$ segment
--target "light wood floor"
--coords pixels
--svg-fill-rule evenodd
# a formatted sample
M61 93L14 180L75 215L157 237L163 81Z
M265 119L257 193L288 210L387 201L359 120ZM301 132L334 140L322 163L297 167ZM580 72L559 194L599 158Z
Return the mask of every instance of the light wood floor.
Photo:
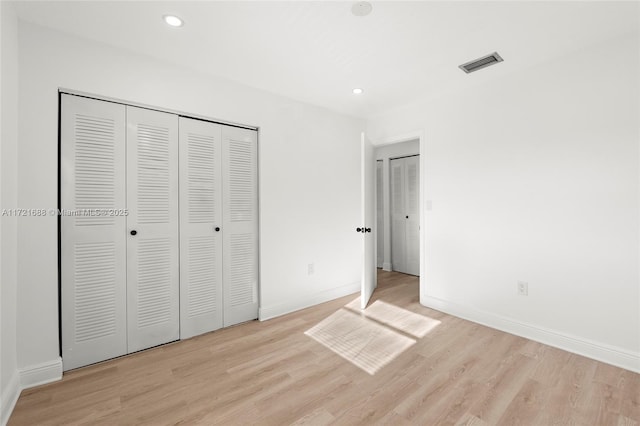
M365 316L347 306L356 296L350 296L262 323L252 322L66 373L61 381L23 392L8 425L114 424L246 424L277 425L296 424L489 425L637 425L640 421L640 375L434 311L418 304L418 278L381 271L373 301Z

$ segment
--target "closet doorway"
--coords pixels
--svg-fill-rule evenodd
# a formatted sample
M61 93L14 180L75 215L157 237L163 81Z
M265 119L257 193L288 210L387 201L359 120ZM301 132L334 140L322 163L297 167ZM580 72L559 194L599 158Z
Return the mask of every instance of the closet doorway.
M257 130L184 116L180 114L76 94L60 93L60 252L61 350L64 371L258 318L258 223Z

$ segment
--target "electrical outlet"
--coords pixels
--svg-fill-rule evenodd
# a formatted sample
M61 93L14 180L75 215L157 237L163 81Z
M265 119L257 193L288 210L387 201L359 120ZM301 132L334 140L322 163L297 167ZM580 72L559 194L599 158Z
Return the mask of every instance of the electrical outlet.
M310 263L309 265L308 263L308 275L313 275L315 271L315 268L314 263Z
M527 296L528 296L528 282L518 281L517 286L517 291L518 295Z

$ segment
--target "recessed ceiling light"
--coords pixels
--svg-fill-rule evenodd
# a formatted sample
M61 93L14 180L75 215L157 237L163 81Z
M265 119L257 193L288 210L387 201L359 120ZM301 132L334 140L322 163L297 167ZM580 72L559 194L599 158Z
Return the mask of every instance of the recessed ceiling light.
M363 89L361 88L355 88L351 91L355 94L358 95L363 93Z
M183 20L176 16L172 15L164 15L163 18L166 24L173 27L180 27L184 24Z
M372 9L372 4L366 1L361 1L353 4L351 10L352 14L356 16L361 16L359 17L365 16L371 13Z

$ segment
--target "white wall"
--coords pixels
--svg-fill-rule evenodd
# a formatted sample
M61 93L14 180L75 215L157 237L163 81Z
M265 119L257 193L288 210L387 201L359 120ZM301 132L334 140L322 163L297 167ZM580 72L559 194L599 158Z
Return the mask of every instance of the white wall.
M19 203L21 207L47 208L56 207L57 153L57 90L62 87L239 123L259 126L261 291L261 317L267 318L335 297L358 291L360 287L359 238L354 231L359 219L359 140L365 122L227 81L196 73L135 54L32 25L20 23L20 108ZM57 250L56 217L21 219L18 242L20 287L18 298L18 361L28 371L48 371L51 378L58 367ZM315 275L307 275L307 263L315 263Z
M383 175L382 180L382 205L383 216L382 220L383 224L383 237L381 243L376 246L378 254L382 254L382 264L377 266L387 271L391 271L393 268L391 258L391 212L390 203L391 199L390 194L390 159L411 155L420 154L420 139L416 139L408 141L378 146L375 151L375 156L376 160L382 160L382 171Z
M640 311L639 242L640 233L639 154L639 38L637 32L508 76L486 86L408 106L370 120L367 132L374 141L409 132L424 132L422 177L425 220L425 274L420 298L423 304L632 369L640 371ZM529 296L517 296L516 282L529 282Z
M0 210L17 208L17 168L18 112L18 23L12 4L0 1L0 100ZM17 260L16 252L17 246L17 218L9 216L0 216L0 378L0 388L1 424L5 424L20 391L16 353Z

